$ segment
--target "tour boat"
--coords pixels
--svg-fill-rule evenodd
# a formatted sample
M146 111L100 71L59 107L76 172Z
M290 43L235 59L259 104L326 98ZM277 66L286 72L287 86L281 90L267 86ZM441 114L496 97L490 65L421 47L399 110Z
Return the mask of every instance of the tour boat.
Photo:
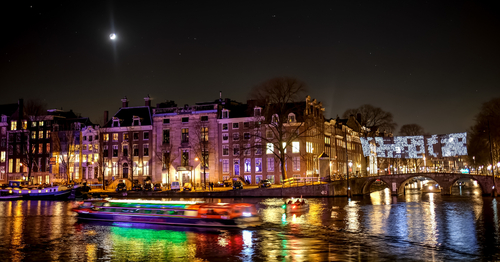
M44 187L35 187L26 185L24 181L9 181L9 186L3 189L0 189L0 194L4 196L10 196L13 198L17 197L18 198L38 200L66 200L70 195L72 191L78 187L78 185L74 186L69 186L59 185Z
M257 210L253 204L239 203L217 203L209 204L197 202L183 201L134 200L122 200L115 199L111 200L87 200L72 210L77 212L79 218L91 220L134 223L144 223L168 225L189 226L220 227L238 227L242 228L261 225L260 219L257 214Z
M285 202L284 209L285 209L287 213L296 213L305 212L309 210L309 205L307 200L302 198L291 198L286 200Z

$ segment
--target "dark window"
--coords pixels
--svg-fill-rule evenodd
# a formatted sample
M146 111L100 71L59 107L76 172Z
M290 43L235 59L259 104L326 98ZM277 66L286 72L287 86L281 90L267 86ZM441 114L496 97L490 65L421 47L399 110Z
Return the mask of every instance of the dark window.
M250 138L250 133L246 132L245 134L244 132L244 138L245 140L249 140Z
M133 145L133 152L134 156L139 156L139 152L138 145Z
M184 117L183 119L182 117L182 123L186 123L189 122L189 118L188 117Z
M170 142L170 130L163 130L163 144L169 144Z
M126 146L123 146L123 154L124 156L128 156L128 146L124 145Z
M249 122L244 122L244 128L249 128L250 124Z
M163 124L169 124L170 123L170 119L163 119Z
M149 132L144 132L143 134L143 138L144 140L148 140L149 138Z
M134 140L138 140L139 138L139 133L136 132L133 134Z
M90 142L93 141L93 136L91 134L88 139L89 139Z
M232 129L238 129L239 127L239 123L233 123L232 127L234 128Z
M103 151L103 155L104 157L108 157L109 156L108 153L108 149L106 146Z
M85 142L87 140L87 136L84 136L83 139Z
M170 152L165 152L163 155L163 169L166 169L167 167L170 163Z
M149 156L149 149L148 145L145 145L143 151L144 149L144 154L142 155L146 156Z
M113 157L117 157L118 155L118 149L117 148L113 148Z
M208 121L208 116L201 116L201 121L205 122Z

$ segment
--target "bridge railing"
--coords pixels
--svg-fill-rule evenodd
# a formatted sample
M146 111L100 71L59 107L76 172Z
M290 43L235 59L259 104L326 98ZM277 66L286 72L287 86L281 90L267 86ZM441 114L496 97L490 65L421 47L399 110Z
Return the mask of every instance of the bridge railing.
M286 187L301 186L309 184L309 185L313 184L317 184L322 182L326 182L325 179L326 178L318 177L291 177L293 178L289 178L282 181L282 186Z

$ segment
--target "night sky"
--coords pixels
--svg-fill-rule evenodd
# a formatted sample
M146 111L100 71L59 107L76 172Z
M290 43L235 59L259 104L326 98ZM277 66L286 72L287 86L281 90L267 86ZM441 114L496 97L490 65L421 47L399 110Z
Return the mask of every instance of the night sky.
M249 90L263 81L279 76L295 77L308 83L310 95L324 104L326 118L341 116L344 111L368 103L393 113L398 126L415 123L421 125L427 132L439 134L466 131L472 124L481 104L500 94L500 6L492 1L371 1L282 1L273 3L250 1L157 1L113 1L66 1L62 2L16 1L1 7L0 76L0 104L15 103L20 98L40 98L51 108L72 109L95 122L102 120L103 110L109 110L112 116L121 105L121 98L127 95L131 106L144 104L143 98L149 94L154 104L173 99L179 106L214 100L221 96L244 102L248 99ZM113 41L108 37L115 32L118 38Z

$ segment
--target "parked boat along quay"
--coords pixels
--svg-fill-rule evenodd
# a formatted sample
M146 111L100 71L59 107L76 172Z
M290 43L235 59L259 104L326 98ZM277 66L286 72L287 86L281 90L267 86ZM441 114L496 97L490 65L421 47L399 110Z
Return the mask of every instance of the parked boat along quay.
M224 198L249 197L321 197L334 196L329 194L329 192L333 192L332 188L334 184L330 183L331 184L321 184L286 187L276 186L269 188L258 188L255 186L249 186L242 189L233 190L232 188L216 188L212 191L199 189L200 190L188 191L172 191L168 190L164 191L135 191L117 192L113 189L104 190L100 189L92 189L89 193L95 197L102 196L106 196L116 198L124 197L131 198L152 197L157 198L168 197L183 198L194 197L198 198L209 197Z

